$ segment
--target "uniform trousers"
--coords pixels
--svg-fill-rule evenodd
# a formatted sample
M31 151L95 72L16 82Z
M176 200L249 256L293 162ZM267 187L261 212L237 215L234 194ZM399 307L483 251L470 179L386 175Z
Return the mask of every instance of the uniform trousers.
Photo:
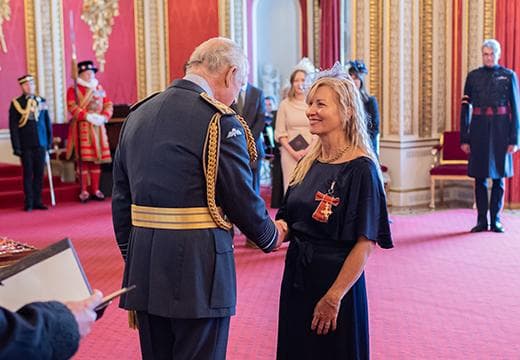
M504 178L492 179L493 182L491 192L491 197L488 202L488 195L487 178L475 178L475 195L478 214L478 218L477 220L478 224L487 225L487 213L489 208L491 225L495 225L500 219L499 213L502 208L503 204L504 191L505 185Z
M143 360L186 360L190 359L205 360L224 360L226 356L230 317L191 319L181 319L167 318L150 314L145 312L137 311L137 318L139 326L139 332L142 356Z
M23 182L25 201L25 207L30 208L42 204L41 196L45 159L45 149L42 147L32 147L30 148L23 149L21 158L23 169Z

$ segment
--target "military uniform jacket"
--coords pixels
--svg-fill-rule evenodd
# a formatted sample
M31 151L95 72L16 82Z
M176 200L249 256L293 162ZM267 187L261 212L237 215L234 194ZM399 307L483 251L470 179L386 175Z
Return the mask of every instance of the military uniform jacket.
M513 176L512 154L507 152L508 145L518 145L519 114L518 109L519 97L517 75L511 70L498 65L493 67L481 67L470 72L467 77L464 90L464 97L462 102L461 121L461 143L470 145L471 151L468 169L468 175L477 178L500 178Z
M196 230L151 229L131 226L131 205L174 208L199 207L207 206L203 159L206 132L210 119L218 110L199 95L204 90L189 80L176 80L169 88L147 101L131 112L124 124L114 159L113 222L118 244L126 263L123 285L135 284L138 288L122 297L120 305L126 309L143 311L160 316L174 318L201 318L229 316L235 314L236 292L236 276L231 232L219 228ZM252 239L267 252L273 248L277 232L267 213L264 202L252 189L252 178L243 127L234 116L223 116L221 120L220 156L216 186L216 202L230 220L238 226L247 237Z
M52 129L45 99L38 96L33 97L37 103L37 118L30 116L26 122L21 121L23 116L19 110L25 110L28 102L28 97L22 95L11 102L9 113L9 124L12 146L15 153L20 154L25 149L37 147L42 147L49 150L52 145Z

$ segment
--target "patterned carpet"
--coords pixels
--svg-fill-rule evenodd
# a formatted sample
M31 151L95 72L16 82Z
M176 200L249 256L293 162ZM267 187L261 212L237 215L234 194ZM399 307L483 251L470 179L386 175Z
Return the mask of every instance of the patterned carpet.
M475 212L470 209L448 209L411 215L392 214L392 230L396 247L391 250L377 249L371 256L366 270L369 296L372 359L520 359L520 270L520 213L506 212L503 220L507 234L484 233L474 234L467 233L475 221ZM48 211L34 211L28 214L14 209L0 209L0 235L41 247L65 237L72 239L92 286L108 293L120 287L123 264L114 241L110 215L110 202L85 204L65 203ZM243 237L236 240L236 257L239 295L237 314L232 320L228 350L228 360L275 359L278 296L285 249L269 255L245 247ZM74 359L140 359L137 333L127 328L126 314L113 303L104 316L96 325L91 335L83 341Z

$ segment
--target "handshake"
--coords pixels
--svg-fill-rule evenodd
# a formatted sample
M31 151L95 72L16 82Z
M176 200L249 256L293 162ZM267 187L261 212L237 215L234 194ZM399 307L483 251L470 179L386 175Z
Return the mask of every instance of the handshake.
M96 126L100 126L104 124L108 121L106 117L102 115L94 113L88 113L86 116L86 120L92 124Z
M279 219L281 220L277 220L274 222L278 231L278 237L275 249L278 249L284 241L288 233L288 227L287 223L283 220Z

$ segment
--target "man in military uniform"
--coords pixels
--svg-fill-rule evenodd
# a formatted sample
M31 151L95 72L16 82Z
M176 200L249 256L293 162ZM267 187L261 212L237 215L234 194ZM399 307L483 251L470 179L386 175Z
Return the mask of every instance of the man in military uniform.
M250 163L256 155L254 140L245 121L235 116L235 112L228 107L237 96L246 75L247 61L241 47L227 38L213 38L199 45L190 57L184 78L175 81L164 91L134 106L123 127L113 166L114 182L112 205L114 227L118 244L125 261L123 285L137 285L136 290L122 296L120 307L136 311L143 359L171 358L180 359L225 359L230 317L236 311L236 280L231 229L233 223L265 253L278 247L281 236L268 214L264 202L253 190Z
M35 85L33 75L25 75L17 79L24 93L21 96L12 100L9 112L9 124L11 140L14 154L20 157L23 167L24 211L31 211L32 209L47 210L47 206L43 204L41 196L44 168L47 150L51 148L52 144L52 129L45 99L35 95Z
M67 158L70 159L74 153L76 160L80 158L81 190L79 197L81 202L85 202L91 197L96 200L104 200L104 195L99 188L101 171L100 163L111 163L111 156L105 124L112 117L113 105L111 101L95 76L98 70L92 61L86 61L78 62L77 69L78 73L77 86L70 87L67 92L67 107L72 116L67 143ZM90 181L90 193L88 187Z
M477 224L470 232L488 231L487 213L489 208L491 232L504 232L504 228L501 223L499 213L503 205L504 187L504 178L513 176L512 154L517 150L519 123L518 103L519 97L517 76L513 71L497 64L500 57L500 44L495 40L491 39L483 41L482 50L483 66L470 72L467 76L462 100L461 123L461 149L469 155L468 176L475 178L475 193L478 212ZM493 182L490 201L488 201L487 178L491 178Z

